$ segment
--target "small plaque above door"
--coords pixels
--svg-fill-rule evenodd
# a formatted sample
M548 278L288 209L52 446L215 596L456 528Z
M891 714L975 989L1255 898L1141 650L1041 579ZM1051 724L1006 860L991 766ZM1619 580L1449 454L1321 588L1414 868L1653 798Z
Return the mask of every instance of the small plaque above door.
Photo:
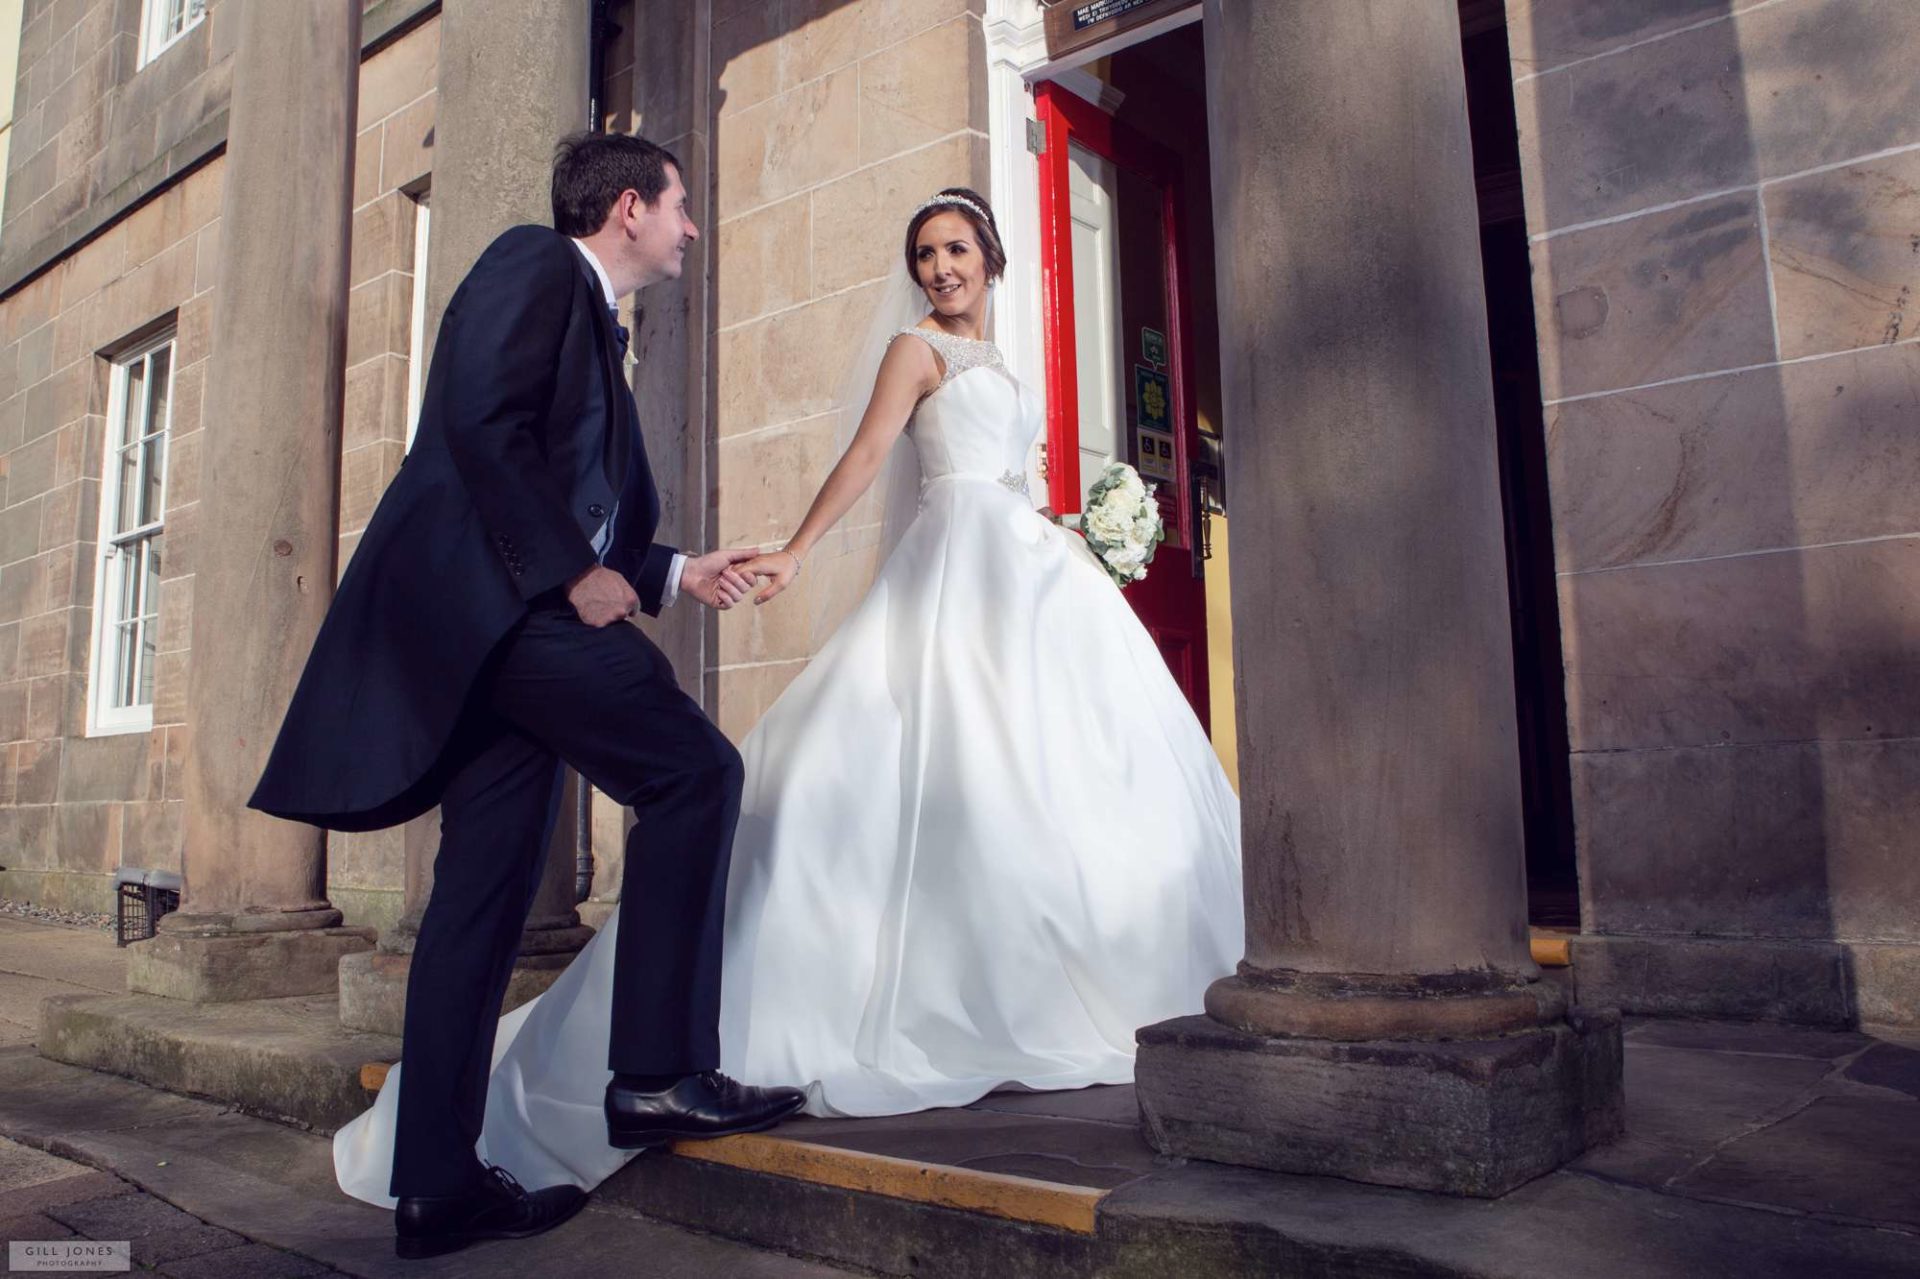
M1045 10L1045 34L1049 58L1055 58L1180 11L1197 7L1201 0L1051 0L1042 0Z

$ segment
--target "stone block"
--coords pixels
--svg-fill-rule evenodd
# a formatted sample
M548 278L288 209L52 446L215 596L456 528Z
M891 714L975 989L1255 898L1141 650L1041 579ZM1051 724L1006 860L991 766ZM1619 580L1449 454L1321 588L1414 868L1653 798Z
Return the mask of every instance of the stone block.
M43 1057L127 1077L169 1091L216 1098L253 1114L288 1119L328 1132L365 1110L369 1100L359 1081L359 1068L367 1062L398 1060L400 1044L396 1039L346 1031L338 1025L336 1003L332 998L302 997L219 1004L196 1004L145 995L121 996L58 996L43 1002L38 1046Z
M356 138L354 161L352 202L357 206L376 198L385 189L382 182L381 167L383 157L384 125L375 123L369 127L362 120L362 127Z
M717 671L710 676L715 682L717 707L714 716L717 726L733 743L740 743L772 703L805 668L805 661L789 661Z
M129 1240L133 1259L142 1268L233 1247L247 1242L240 1236L207 1223L154 1196L135 1192L97 1199L48 1208L47 1214L90 1239Z
M1920 328L1920 168L1920 153L1906 152L1784 182L1763 190L1782 356L1790 358L1896 342Z
M340 490L339 525L342 532L352 532L364 529L380 499L398 469L404 454L404 447L400 441L380 441L348 452L342 459Z
M1508 38L1515 75L1534 74L1571 62L1608 53L1729 13L1729 0L1532 0L1507 6Z
M112 854L115 842L112 832L114 813L110 805L102 803L73 803L62 801L57 807L55 820L56 866L67 871L92 874L111 874L113 866Z
M1920 639L1920 542L1884 541L1572 575L1560 579L1570 738L1575 751L1920 735L1920 689L1904 674L1904 656Z
M70 629L74 615L74 610L64 609L21 620L20 674L27 677L58 675L70 670L67 659Z
M1920 345L1904 345L1562 404L1548 410L1548 460L1553 498L1557 566L1562 572L1873 538L1912 532L1917 521L1911 495L1920 485L1920 444L1908 427L1920 405Z
M725 327L798 304L814 293L810 270L812 233L811 196L799 195L764 207L720 225L716 258L719 325Z
M1516 83L1514 93L1529 231L1537 233L1756 182L1757 170L1737 28L1724 22Z
M96 738L75 738L67 743L63 759L61 797L63 802L90 802L147 798L146 773L150 744L144 735L126 734Z
M816 185L855 167L859 152L858 75L852 67L800 86L724 119L717 126L717 214L724 219Z
M1749 6L1736 15L1517 83L1515 93L1531 231L1562 227L1792 174L1900 146L1912 140L1909 122L1920 110L1920 85L1901 72L1920 45L1920 12L1898 0L1796 0L1792 3ZM1602 24L1610 6L1594 6ZM1660 5L1662 13L1679 15L1674 5Z
M712 64L716 71L717 89L715 101L717 119L725 120L800 83L797 73L798 49L805 35L788 35L785 6L774 4L752 4L723 16L716 15L712 28Z
M362 126L380 121L436 89L440 25L437 18L425 22L363 62L360 77L358 105L358 118Z
M1861 1024L1906 1027L1920 1026L1920 946L1890 944L1846 943L1845 950L1850 970L1855 1014Z
M370 951L345 957L339 963L339 1024L348 1030L398 1037L403 1033L407 982L410 970L410 955ZM501 1016L536 998L556 981L572 959L572 953L523 957L514 965L501 1009Z
M719 417L717 435L721 438L767 427L791 423L835 409L852 347L864 334L882 286L878 283L850 290L721 333L718 348Z
M859 152L862 163L871 163L918 147L963 130L987 131L986 58L982 26L970 17L961 17L866 57L859 64ZM928 75L928 67L942 67L942 74Z
M797 31L795 79L800 82L835 71L861 58L967 14L978 14L982 7L979 0L797 0L790 8L789 28ZM978 64L968 72L979 77L984 67Z
M396 113L381 126L383 138L381 146L380 181L378 191L368 193L369 198L379 192L398 189L430 174L433 167L433 146L436 116L436 96L428 96Z
M1619 1134L1621 1108L1621 1049L1618 1017L1578 1014L1571 1021L1490 1041L1352 1043L1259 1037L1194 1015L1139 1030L1135 1083L1146 1137L1162 1154L1485 1198L1501 1196Z
M1742 194L1617 223L1570 232L1534 246L1534 281L1543 395L1550 400L1771 361L1774 357L1772 323L1756 195Z
M1758 1203L1793 1212L1870 1221L1909 1231L1920 1224L1920 1196L1915 1196L1912 1170L1920 1165L1920 1124L1915 1124L1912 1100L1840 1096L1817 1098L1796 1113L1720 1147L1711 1159L1672 1181L1673 1189L1729 1202Z
M42 740L80 732L84 722L85 678L78 674L63 674L30 679L29 696L26 734L29 739Z
M403 354L386 354L372 357L346 372L342 451L349 452L380 441L404 442L407 423L408 360Z
M1911 121L1920 117L1920 84L1903 72L1920 48L1920 10L1902 0L1798 0L1791 4L1751 7L1732 21L1738 32L1737 60L1751 117L1752 144L1762 178L1780 177L1915 142Z
M120 832L121 862L152 869L178 871L181 865L184 804L178 800L162 801L158 799L123 805Z
M48 493L42 506L42 545L51 548L94 540L98 530L100 480L88 477L52 490Z
M902 249L906 224L913 210L934 191L958 184L983 189L988 185L989 149L984 135L968 132L856 171L813 191L813 288L825 294L905 268ZM874 234L852 235L852 228L874 228Z
M47 586L51 552L17 560L0 567L0 620L15 622L41 614L46 610Z
M1904 738L1895 741L1793 742L1766 745L1577 753L1571 757L1577 852L1587 925L1598 932L1920 941L1920 870L1907 854L1908 834L1920 820L1920 745Z
M56 738L33 741L23 741L15 749L15 802L22 805L53 804L58 800L60 762L64 747L64 739Z
M414 219L412 200L398 192L389 192L356 207L352 215L351 244L349 273L351 285L356 287L389 272L409 270L412 256Z
M128 991L205 1004L329 993L337 989L338 964L345 956L372 949L372 930L341 928L199 937L164 933L128 948Z
M1613 1006L1630 1015L1790 1022L1832 1028L1851 1027L1855 1019L1847 988L1843 947L1837 942L1762 938L1726 939L1581 934L1573 939L1572 956L1578 999L1590 1006Z
M388 272L352 290L350 295L346 363L351 368L375 356L385 354L405 355L409 351L411 328L412 280L409 273Z
M38 555L40 551L41 500L30 500L0 510L0 564L8 565Z

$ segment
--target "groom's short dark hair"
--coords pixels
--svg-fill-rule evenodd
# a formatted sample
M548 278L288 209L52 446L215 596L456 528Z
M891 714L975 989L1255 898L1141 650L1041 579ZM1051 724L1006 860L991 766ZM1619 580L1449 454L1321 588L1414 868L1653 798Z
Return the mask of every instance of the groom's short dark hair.
M649 208L655 205L671 181L666 166L684 174L684 168L670 151L637 135L579 132L563 138L557 145L553 164L551 193L555 230L572 237L586 237L601 229L621 192L632 188Z

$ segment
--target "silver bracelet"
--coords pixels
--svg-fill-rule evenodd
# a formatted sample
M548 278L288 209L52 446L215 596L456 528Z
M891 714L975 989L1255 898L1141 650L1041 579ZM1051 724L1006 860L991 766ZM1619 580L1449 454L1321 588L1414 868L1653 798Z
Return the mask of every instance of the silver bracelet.
M795 581L800 576L803 566L803 562L800 556L783 546L781 552L789 555L794 561L796 566L795 573Z

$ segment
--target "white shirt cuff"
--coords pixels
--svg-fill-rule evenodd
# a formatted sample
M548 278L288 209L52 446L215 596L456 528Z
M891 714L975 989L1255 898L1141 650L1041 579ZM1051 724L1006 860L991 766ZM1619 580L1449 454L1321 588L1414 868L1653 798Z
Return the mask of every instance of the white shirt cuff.
M662 608L671 607L676 601L682 576L688 556L677 553L673 556L666 579L662 599Z

